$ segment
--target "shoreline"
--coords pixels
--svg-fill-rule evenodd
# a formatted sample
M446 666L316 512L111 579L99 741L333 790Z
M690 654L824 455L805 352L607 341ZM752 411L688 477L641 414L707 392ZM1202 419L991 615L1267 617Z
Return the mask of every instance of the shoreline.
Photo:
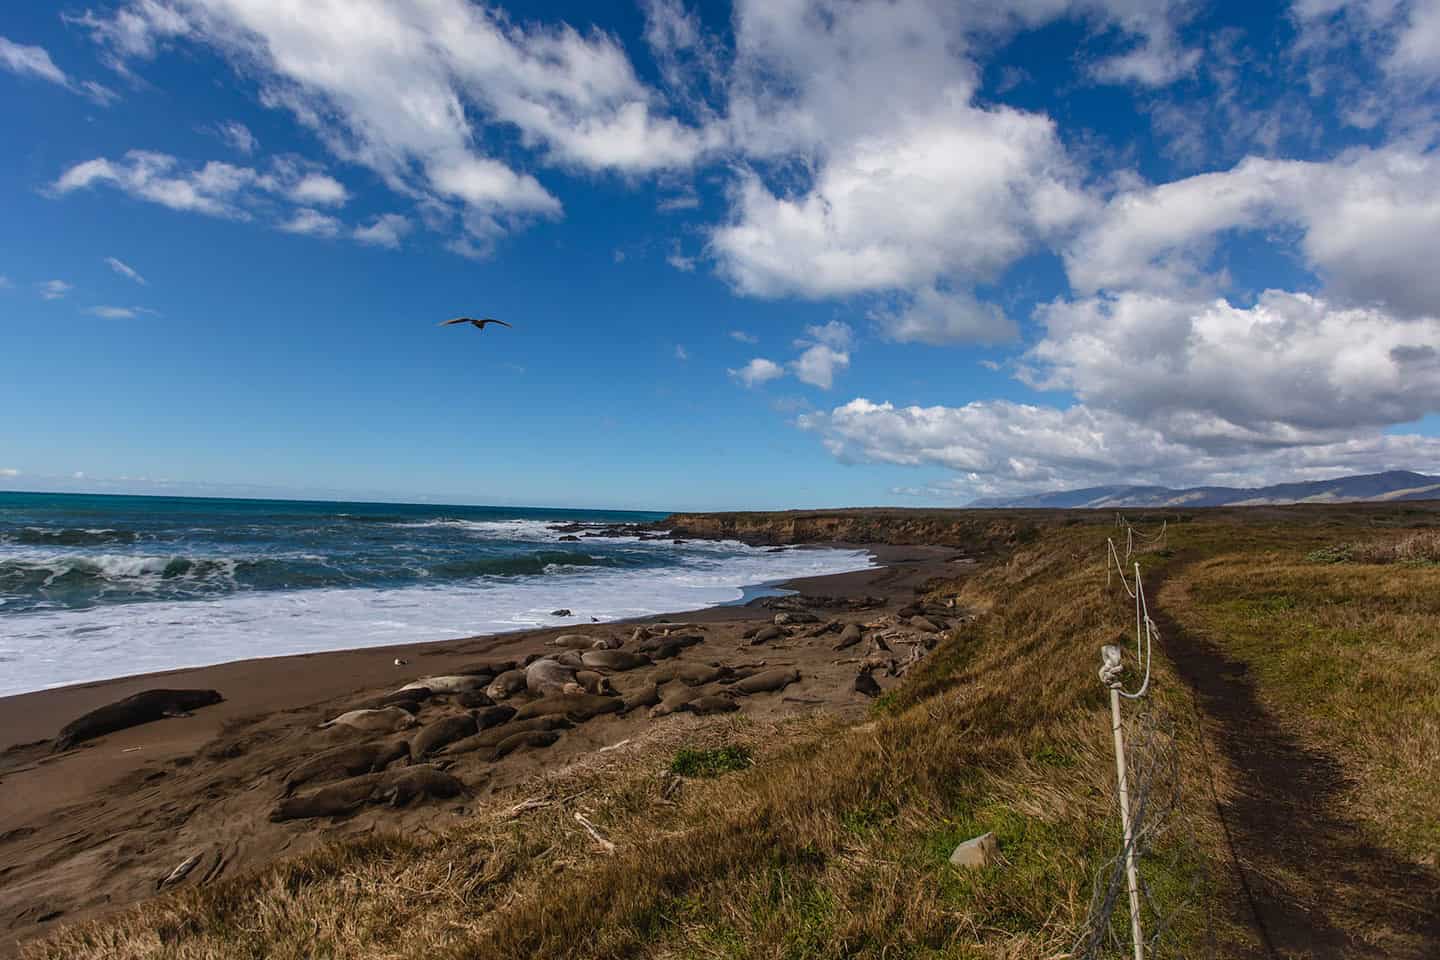
M315 727L364 696L387 692L418 677L453 673L479 661L556 652L545 641L563 632L628 637L632 623L691 623L705 641L679 658L612 677L622 696L649 681L665 664L793 664L803 679L783 692L743 697L743 714L770 720L814 709L844 715L863 711L869 701L854 690L855 659L832 651L833 635L808 640L809 628L789 629L790 636L757 647L741 636L747 627L775 618L774 594L748 602L581 626L571 625L446 640L256 659L113 679L20 694L0 700L0 801L0 958L13 954L17 941L43 935L54 924L90 919L156 895L156 879L198 849L215 861L204 882L262 866L332 840L379 828L409 829L463 815L465 806L418 803L402 808L368 807L347 818L272 823L266 818L285 770L339 739ZM781 584L805 608L841 622L897 622L893 611L915 598L917 587L936 575L965 576L976 566L953 564L959 551L951 547L843 544L868 550L876 566L848 572L792 579ZM465 754L452 770L480 796L508 791L625 738L642 737L657 724L690 723L689 714L658 719L641 709L576 725L551 749L520 753L486 765ZM121 730L54 755L47 742L64 725L95 708L155 687L217 689L225 699L182 718L169 718ZM447 710L443 696L420 719ZM880 676L886 688L900 679Z
M794 550L834 549L867 551L872 566L860 570L739 585L741 598L708 606L591 623L522 626L513 629L435 639L413 640L375 645L344 646L331 649L251 657L85 680L0 696L0 752L49 737L41 718L57 711L47 701L53 699L76 716L153 686L215 686L203 676L210 671L222 671L223 679L265 679L269 671L257 665L272 663L277 665L326 657L357 657L368 654L388 655L387 665L396 657L427 656L448 645L468 644L487 639L516 638L548 631L577 631L609 624L645 623L677 617L701 623L709 611L742 609L767 594L749 591L763 588L796 589L789 585L872 571L884 566L890 553L907 549L883 544L830 543L793 545ZM336 687L336 695L345 691Z

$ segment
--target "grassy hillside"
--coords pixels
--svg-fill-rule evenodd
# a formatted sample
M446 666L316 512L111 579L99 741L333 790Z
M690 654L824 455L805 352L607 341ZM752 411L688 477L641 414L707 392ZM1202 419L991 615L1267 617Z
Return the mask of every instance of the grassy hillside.
M1000 552L969 578L932 586L976 612L862 722L806 717L768 725L740 719L675 720L630 749L606 753L534 785L525 810L498 800L455 829L426 835L374 836L208 888L156 901L101 923L75 927L31 948L32 957L862 957L1049 958L1067 955L1085 928L1097 874L1120 845L1107 698L1096 676L1099 647L1134 632L1134 609L1118 585L1107 586L1104 547L1111 517L1053 515L987 542ZM1423 550L1386 564L1400 538L1440 520L1429 505L1196 513L1138 556L1167 630L1197 636L1242 668L1280 731L1335 763L1371 846L1433 884L1440 806L1435 793L1440 630L1440 569ZM1157 758L1152 804L1169 808L1169 828L1156 836L1143 866L1152 897L1146 926L1168 923L1155 957L1248 956L1262 947L1237 862L1235 815L1247 790L1223 741L1226 731L1160 650L1144 729ZM1399 956L1422 956L1427 943L1404 918L1370 923L1358 896L1339 916L1340 935ZM1001 863L961 873L945 860L956 843L988 830L1000 837ZM575 820L578 812L614 847L607 853ZM1123 905L1110 920L1117 934L1126 923Z

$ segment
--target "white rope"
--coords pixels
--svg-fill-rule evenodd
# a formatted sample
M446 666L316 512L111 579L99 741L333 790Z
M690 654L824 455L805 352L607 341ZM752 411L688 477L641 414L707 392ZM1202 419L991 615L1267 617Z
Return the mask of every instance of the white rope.
M1107 587L1113 582L1111 575L1117 572L1128 595L1132 598L1136 598L1136 592L1132 590L1128 582L1116 548L1113 539L1107 537L1108 557L1114 564L1107 563Z
M1116 687L1120 695L1128 699L1138 699L1144 696L1148 690L1151 676L1151 654L1154 636L1159 633L1148 613L1148 608L1140 576L1139 565L1137 561L1134 565L1136 612L1136 641L1137 645L1136 656L1138 663L1143 638L1145 670L1143 680L1139 689L1132 694Z
M1145 597L1138 561L1133 563L1133 589L1122 565L1113 538L1107 538L1107 587L1113 584L1113 579L1117 574L1128 596L1135 601L1136 619L1136 662L1144 661L1144 676L1140 688L1132 693L1120 689L1118 663L1110 665L1109 675L1102 668L1102 678L1107 685L1117 689L1121 696L1131 699L1142 698L1148 690L1151 674L1151 661L1154 638L1158 636L1158 629L1148 612L1148 603Z

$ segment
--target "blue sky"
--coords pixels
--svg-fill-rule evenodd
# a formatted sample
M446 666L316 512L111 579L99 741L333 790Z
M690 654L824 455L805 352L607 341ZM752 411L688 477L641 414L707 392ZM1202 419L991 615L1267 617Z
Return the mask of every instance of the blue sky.
M118 3L7 6L0 13L0 116L9 146L0 161L0 489L369 498L651 509L965 503L971 498L1103 483L1261 483L1402 467L1440 473L1440 152L1440 0L1302 0L1289 4L1026 0L1001 13L972 2L483 5L461 0L362 0L292 6L260 0L130 0ZM514 329L436 328L455 313L502 316Z

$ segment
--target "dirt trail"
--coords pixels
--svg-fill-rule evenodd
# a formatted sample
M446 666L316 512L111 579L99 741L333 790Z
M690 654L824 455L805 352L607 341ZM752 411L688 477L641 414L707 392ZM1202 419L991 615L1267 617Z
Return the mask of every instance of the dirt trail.
M1188 633L1165 612L1166 599L1184 587L1173 568L1164 586L1154 581L1159 610L1152 610L1168 657L1195 693L1213 755L1223 756L1233 769L1239 792L1217 806L1237 880L1248 902L1237 912L1253 929L1262 949L1250 955L1271 958L1382 958L1423 960L1440 956L1440 877L1369 842L1356 822L1343 811L1348 783L1338 760L1297 740L1260 703L1246 663L1231 658L1209 641Z

